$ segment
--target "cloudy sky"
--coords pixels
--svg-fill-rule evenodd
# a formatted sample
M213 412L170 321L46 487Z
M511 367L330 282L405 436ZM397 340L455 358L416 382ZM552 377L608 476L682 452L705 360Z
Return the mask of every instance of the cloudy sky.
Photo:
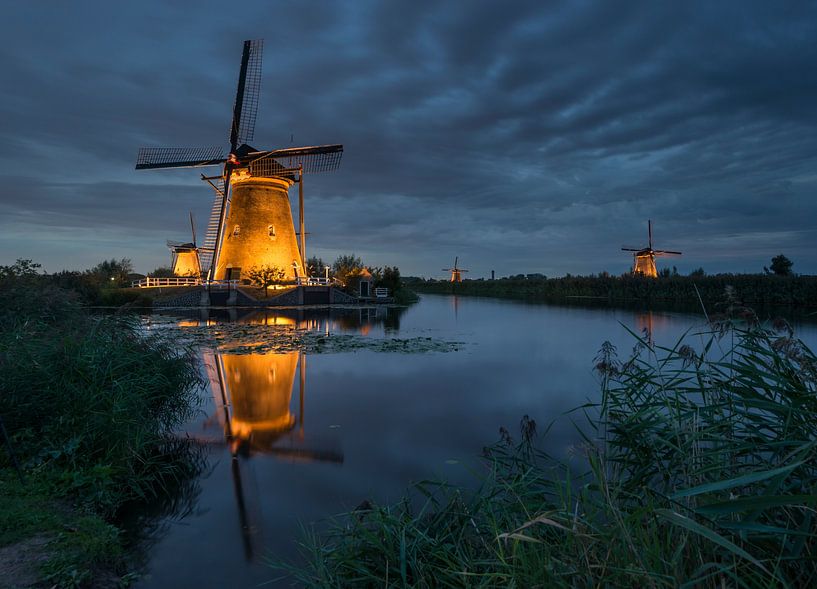
M653 220L656 246L684 251L681 258L663 261L685 272L701 266L708 271L759 271L776 254L785 253L800 273L817 273L817 5L812 2L551 2L332 1L194 2L14 2L4 7L0 55L3 77L0 94L0 265L31 257L50 271L87 268L106 258L131 258L138 272L170 263L165 239L188 239L188 211L193 210L202 235L213 197L196 170L134 171L136 152L142 146L226 146L243 39L265 39L264 74L254 147L344 143L343 163L336 173L307 177L308 252L330 260L340 253L355 252L371 265L398 265L404 274L441 277L456 255L472 277L537 272L553 275L626 271L631 259L619 247L645 243L648 218Z

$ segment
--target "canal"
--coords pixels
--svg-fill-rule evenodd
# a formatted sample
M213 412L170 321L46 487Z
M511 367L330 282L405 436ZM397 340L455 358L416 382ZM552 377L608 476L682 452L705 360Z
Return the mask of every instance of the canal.
M541 429L554 422L544 443L553 454L568 458L579 439L574 424L582 416L568 411L599 396L592 363L603 341L610 340L625 358L637 342L629 331L650 336L657 345L672 346L683 333L704 331L704 316L673 312L551 306L489 299L427 295L409 309L310 311L233 311L232 315L151 316L145 320L149 329L175 329L200 348L203 375L210 385L203 393L200 415L183 429L207 447L208 465L189 514L165 521L148 553L146 572L137 587L148 589L213 586L252 587L281 576L266 564L267 558L297 559L302 527L350 510L370 498L382 504L402 497L410 483L430 478L465 484L474 483L482 447L497 440L501 425L514 434L521 417L528 414ZM797 335L814 349L817 343L815 323L796 323Z

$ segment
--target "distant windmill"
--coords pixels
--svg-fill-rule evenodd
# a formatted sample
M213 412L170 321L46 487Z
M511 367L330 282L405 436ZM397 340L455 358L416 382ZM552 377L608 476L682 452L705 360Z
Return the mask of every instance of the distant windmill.
M447 272L451 272L450 282L455 283L462 282L461 274L469 271L468 270L459 268L458 265L458 257L455 257L455 262L452 268L442 269L442 270Z
M277 266L285 271L288 279L295 278L304 267L306 258L305 243L303 193L303 174L333 171L339 166L344 146L338 144L309 147L299 147L262 151L250 146L245 142L253 139L260 93L263 40L244 41L227 157L221 148L141 148L137 158L136 169L178 168L223 165L221 176L201 177L212 186L216 193L204 246L200 248L202 265L210 280L239 279L242 271L255 266ZM288 190L297 181L299 185L299 248L291 214Z
M621 247L622 251L628 251L633 252L634 261L633 270L634 275L641 275L649 277L657 277L657 272L655 262L655 258L671 255L681 255L683 252L666 250L653 250L652 239L651 221L648 219L648 246L645 248L639 248Z
M192 212L190 212L190 219L192 238L192 242L186 243L168 240L167 245L171 252L172 256L171 268L175 276L189 276L201 278L201 268L199 254L199 250L196 243L196 235Z

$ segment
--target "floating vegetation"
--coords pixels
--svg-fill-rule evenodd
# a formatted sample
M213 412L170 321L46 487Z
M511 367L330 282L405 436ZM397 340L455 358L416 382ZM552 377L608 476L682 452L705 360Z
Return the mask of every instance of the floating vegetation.
M428 337L399 338L395 337L376 337L347 333L328 333L296 328L286 324L257 324L221 323L210 325L182 325L170 317L150 317L149 327L152 331L171 330L176 340L188 345L207 347L235 354L284 353L298 351L309 353L341 353L361 351L370 351L388 353L443 353L457 351L464 346L463 342L449 341Z

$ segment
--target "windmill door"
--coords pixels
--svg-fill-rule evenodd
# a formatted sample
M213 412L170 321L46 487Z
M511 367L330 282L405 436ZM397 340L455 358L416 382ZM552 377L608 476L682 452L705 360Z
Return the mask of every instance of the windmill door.
M240 280L241 274L241 267L231 267L227 269L226 278L229 282L229 280Z
M359 288L360 293L360 297L364 298L368 298L370 295L370 283L367 281L361 281Z

